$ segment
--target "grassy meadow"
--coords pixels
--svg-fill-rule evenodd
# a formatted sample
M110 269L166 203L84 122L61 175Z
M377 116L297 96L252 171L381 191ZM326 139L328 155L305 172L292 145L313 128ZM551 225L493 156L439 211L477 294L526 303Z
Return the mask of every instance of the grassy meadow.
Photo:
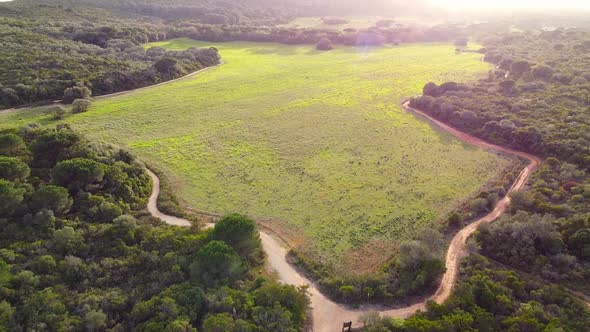
M388 259L401 240L413 237L417 232L442 222L443 217L509 164L508 160L464 144L401 109L400 100L420 93L425 82L464 81L483 75L489 68L476 53L456 55L450 44L417 44L369 49L339 48L329 52L316 52L312 47L238 42L215 44L182 39L145 45L179 49L195 46L215 46L220 50L225 64L182 81L96 101L87 113L69 115L62 121L94 138L126 146L150 163L156 165L168 175L179 197L189 206L200 210L219 213L242 212L258 218L310 258L324 264L336 273L359 273L371 271ZM35 122L50 125L57 124L40 108L0 114L0 129Z

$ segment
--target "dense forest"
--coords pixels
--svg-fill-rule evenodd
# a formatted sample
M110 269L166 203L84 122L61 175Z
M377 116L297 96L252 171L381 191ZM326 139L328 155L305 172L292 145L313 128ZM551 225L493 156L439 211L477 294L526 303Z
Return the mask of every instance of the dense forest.
M590 323L590 313L585 304L558 286L541 282L532 278L522 277L512 271L492 263L484 257L476 254L471 254L462 265L462 275L451 296L444 304L428 303L426 311L417 314L405 320L382 318L376 313L368 313L362 319L365 325L363 331L368 332L467 331L508 331L512 332L527 331L586 331Z
M3 60L0 64L0 108L4 108L41 101L50 101L62 99L67 103L79 98L105 94L142 87L179 77L194 71L220 63L220 56L215 49L191 49L181 52L172 52L157 48L146 51L141 44L161 38L157 34L164 29L160 25L130 18L116 16L104 10L81 7L67 8L57 5L39 4L30 6L19 1L13 4L0 4L0 56ZM77 90L73 98L68 98L68 91Z
M201 231L197 225L191 228L166 226L143 211L151 190L151 182L143 165L128 152L107 144L90 142L66 126L50 129L30 125L20 129L0 133L0 294L0 331L44 330L59 331L105 330L124 331L216 331L299 331L305 321L308 302L305 290L272 282L259 273L263 255L255 223L246 217L235 215L224 217L211 231Z

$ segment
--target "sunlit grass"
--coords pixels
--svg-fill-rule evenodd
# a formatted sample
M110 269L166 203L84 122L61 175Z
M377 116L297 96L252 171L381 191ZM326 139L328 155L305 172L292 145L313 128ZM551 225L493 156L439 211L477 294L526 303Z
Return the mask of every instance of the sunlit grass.
M492 154L465 145L400 109L400 100L420 93L425 81L471 80L489 69L476 54L455 55L452 45L435 44L369 49L341 48L321 54L310 47L235 42L215 45L220 51L226 64L180 82L97 101L88 112L67 117L64 121L92 137L127 146L147 161L161 168L170 178L178 195L191 207L218 213L239 212L274 220L269 224L278 232L287 236L312 258L331 266L346 261L355 272L370 269L385 261L400 242L433 225L502 169L509 162ZM35 109L0 116L0 128L38 121L51 123L48 116ZM150 45L179 49L213 44L179 39Z

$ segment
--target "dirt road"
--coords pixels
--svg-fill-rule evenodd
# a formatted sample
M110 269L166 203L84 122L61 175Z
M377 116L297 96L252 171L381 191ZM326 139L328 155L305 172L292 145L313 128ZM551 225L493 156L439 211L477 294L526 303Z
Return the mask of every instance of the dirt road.
M410 306L395 309L385 308L380 306L366 305L354 309L334 302L322 295L314 284L288 263L286 257L288 249L274 237L265 232L261 231L260 236L263 248L267 256L267 268L276 273L278 280L284 283L298 286L307 284L311 298L313 323L313 332L327 332L340 331L343 321L352 321L354 326L360 326L359 320L360 316L369 311L376 311L385 316L399 318L405 318L420 310L424 310L426 301L433 300L438 303L442 303L448 298L457 279L460 260L465 251L465 246L467 238L474 233L480 224L492 222L504 213L511 202L507 194L496 206L492 212L467 226L457 233L450 243L445 262L447 269L436 292L425 300ZM536 157L528 154L487 143L477 138L459 131L419 111L409 107L407 102L402 105L406 110L420 115L463 141L476 146L521 157L529 160L529 165L524 168L508 192L508 194L523 188L532 173L541 161ZM148 170L154 184L152 194L149 200L148 209L152 215L161 219L169 224L180 226L191 226L188 220L162 214L157 208L156 202L159 194L159 180L155 174ZM207 229L215 224L206 224Z

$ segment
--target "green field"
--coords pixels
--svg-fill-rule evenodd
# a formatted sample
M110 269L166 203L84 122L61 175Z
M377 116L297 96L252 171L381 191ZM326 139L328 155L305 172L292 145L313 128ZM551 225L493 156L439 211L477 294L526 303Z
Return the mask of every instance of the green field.
M324 53L315 52L311 47L235 42L214 45L221 51L225 64L183 81L96 101L89 112L66 117L63 121L93 137L129 147L143 159L157 166L169 176L179 197L188 205L201 210L220 213L241 212L257 217L311 258L341 272L339 262L346 262L349 273L371 271L387 260L400 242L433 225L502 170L510 161L487 152L467 146L401 109L399 101L419 93L425 82L464 81L483 75L490 68L474 54L455 55L452 45L428 44L369 49L340 48ZM33 122L56 125L40 108L0 115L0 129ZM211 46L207 43L180 39L149 45L180 49L192 46Z

